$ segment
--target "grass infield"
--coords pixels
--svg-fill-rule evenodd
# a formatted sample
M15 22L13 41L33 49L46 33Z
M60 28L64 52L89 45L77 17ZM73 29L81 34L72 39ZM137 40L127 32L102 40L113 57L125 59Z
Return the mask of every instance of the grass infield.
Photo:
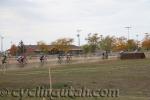
M150 59L144 59L142 60L112 60L106 61L108 60L98 62L79 64L57 65L55 68L54 65L51 69L53 88L58 89L64 88L69 85L73 86L75 88L80 88L85 87L91 89L99 89L103 88L104 89L119 89L120 91L120 96L117 98L106 98L99 97L76 98L78 97L70 98L58 98L54 100L146 100L150 99ZM8 71L7 70L5 74L0 73L0 88L6 88L10 90L22 88L35 88L38 86L49 86L48 68L46 67L40 67L38 68L24 69L18 70ZM0 100L19 100L19 98L9 96L7 97L0 97ZM23 100L45 100L42 98L34 98L24 97ZM49 99L44 99L47 100Z

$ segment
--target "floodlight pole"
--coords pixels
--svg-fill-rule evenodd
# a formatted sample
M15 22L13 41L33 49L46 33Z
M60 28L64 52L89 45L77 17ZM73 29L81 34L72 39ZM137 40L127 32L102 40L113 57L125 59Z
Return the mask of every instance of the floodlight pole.
M145 33L146 38L149 38L150 34L149 33Z
M101 41L103 39L103 35L100 35Z
M78 35L77 33L78 41L78 45L80 48L80 32L83 30L78 29L77 31Z
M139 44L138 39L139 35L138 34L136 35L137 39L137 49Z
M13 43L13 42L11 41L10 43L12 47Z
M133 27L124 27L127 29L128 33L128 41L130 38L130 29Z

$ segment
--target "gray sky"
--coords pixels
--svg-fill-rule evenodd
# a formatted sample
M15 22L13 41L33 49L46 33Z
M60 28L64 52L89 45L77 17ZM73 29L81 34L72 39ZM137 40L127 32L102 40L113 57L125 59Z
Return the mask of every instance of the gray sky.
M139 34L141 40L145 32L150 32L150 0L0 0L0 34L5 37L4 42L4 49L8 48L11 44L11 42L18 44L19 41L22 40L27 44L36 44L36 42L40 40L44 40L45 42L50 43L58 38L64 37L68 37L75 38L75 44L77 44L76 29L82 29L81 36L81 44L86 43L85 38L88 33L99 33L103 35L127 36L127 31L124 27L128 26L132 26L131 33L131 37L134 38L136 34Z

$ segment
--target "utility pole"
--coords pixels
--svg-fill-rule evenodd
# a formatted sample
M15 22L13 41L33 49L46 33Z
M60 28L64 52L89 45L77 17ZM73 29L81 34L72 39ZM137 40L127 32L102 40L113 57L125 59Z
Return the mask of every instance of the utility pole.
M124 27L126 28L128 33L127 32L128 36L128 41L130 38L130 29L133 27Z

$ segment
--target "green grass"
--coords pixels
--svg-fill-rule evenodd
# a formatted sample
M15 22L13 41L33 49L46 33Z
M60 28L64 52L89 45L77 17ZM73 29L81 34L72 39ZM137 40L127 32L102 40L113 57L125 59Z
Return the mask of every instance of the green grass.
M71 85L75 88L80 88L84 87L92 89L99 89L103 88L112 89L119 89L120 91L120 96L117 98L60 98L57 100L71 100L69 99L76 100L148 100L150 96L150 59L147 59L143 60L117 60L107 61L107 60L94 63L78 64L73 64L58 66L54 68L51 69L52 76L53 88L66 88L66 87ZM32 69L28 69L13 71L8 71L3 75L1 72L0 77L0 88L6 88L12 90L12 89L27 88L35 88L38 86L49 86L48 68L30 68ZM0 97L0 100L18 100L18 98L6 97L4 98ZM24 98L24 100L42 100L42 98Z

